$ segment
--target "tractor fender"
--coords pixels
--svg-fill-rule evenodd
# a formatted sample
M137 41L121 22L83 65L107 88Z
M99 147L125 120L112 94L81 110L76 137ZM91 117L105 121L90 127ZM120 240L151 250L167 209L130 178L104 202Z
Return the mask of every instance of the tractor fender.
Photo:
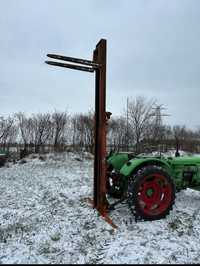
M132 174L137 172L139 169L148 165L155 165L163 167L169 174L171 176L173 176L173 172L172 169L168 163L164 160L157 158L135 158L128 161L128 162L124 164L120 170L120 174L121 174L126 177L132 175Z

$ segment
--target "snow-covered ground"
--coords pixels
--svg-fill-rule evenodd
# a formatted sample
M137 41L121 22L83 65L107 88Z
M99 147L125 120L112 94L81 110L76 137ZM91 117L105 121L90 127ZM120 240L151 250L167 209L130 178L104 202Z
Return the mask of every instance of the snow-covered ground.
M153 263L200 263L200 192L189 189L179 192L176 196L176 202L172 212L166 219L150 222L136 222L126 204L119 205L110 215L118 229L114 229L101 218L96 211L85 202L84 198L92 196L93 180L93 161L88 154L63 153L59 155L51 154L44 156L44 160L29 157L25 164L10 164L0 169L0 263L34 264L47 263L69 263L76 264L80 263L99 264Z

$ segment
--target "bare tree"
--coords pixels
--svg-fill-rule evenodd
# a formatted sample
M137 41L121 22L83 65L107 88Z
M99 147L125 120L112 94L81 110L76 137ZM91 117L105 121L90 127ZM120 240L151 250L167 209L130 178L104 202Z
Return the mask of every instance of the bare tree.
M21 112L17 113L16 112L15 116L17 120L20 133L20 136L24 145L24 152L27 153L28 143L29 145L32 139L33 129L32 118L28 117L23 113Z
M186 138L187 134L186 127L184 126L176 125L174 126L173 127L173 134L175 139L176 151L176 156L179 156L180 155L179 152L180 149L182 144L183 144L183 140Z
M82 121L84 126L84 142L86 147L89 152L93 153L94 151L94 113L91 111L90 110L87 114L82 117Z
M33 115L32 119L31 120L33 132L32 133L33 142L35 146L35 152L37 153L39 152L41 147L44 147L45 144L52 139L52 135L53 133L52 128L51 115L48 113L44 114L39 114Z
M119 150L124 148L127 147L126 143L127 139L126 120L123 116L119 116L121 117L113 117L109 120L108 127L108 133L107 131L108 137L108 145L110 145L115 150Z
M72 123L73 137L73 147L76 148L80 147L82 149L84 145L84 129L83 116L85 115L81 114L75 114L72 119Z
M0 118L0 140L1 144L5 150L6 146L6 144L8 144L9 139L13 133L14 127L14 118L10 116L9 116L6 118L5 119L2 115Z
M77 114L76 114L72 116L71 119L71 125L72 137L72 141L73 149L75 149L77 144L77 134L78 136L77 130L78 132L77 128L78 118Z
M66 126L69 121L69 117L67 113L68 112L62 112L54 111L54 113L52 115L53 134L53 142L54 148L57 152L58 151L65 140Z
M72 127L73 135L72 139L73 145L74 147L78 147L82 149L84 147L89 151L93 153L94 151L94 112L92 111L87 112L89 113L83 114L76 114L72 117L71 122L72 120Z
M136 97L136 99L132 101L131 100L128 107L129 117L129 126L132 130L133 134L132 136L135 143L136 151L137 154L139 151L139 144L142 139L147 135L149 127L153 120L152 111L152 109L156 101L152 99L148 101L143 97L139 96L140 97Z
M8 149L6 150L9 151L10 146L14 144L16 144L17 139L18 135L19 128L18 128L17 124L13 123L8 132L7 132L2 139L4 149Z

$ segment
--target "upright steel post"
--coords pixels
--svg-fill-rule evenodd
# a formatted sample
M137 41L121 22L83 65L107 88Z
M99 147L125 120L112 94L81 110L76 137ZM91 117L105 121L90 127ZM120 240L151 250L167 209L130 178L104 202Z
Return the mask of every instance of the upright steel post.
M54 61L46 61L47 64L61 67L84 71L89 72L95 72L95 137L95 148L94 171L94 191L93 206L105 217L108 222L112 224L112 221L106 216L108 204L106 197L106 130L107 120L111 114L106 112L106 50L107 48L105 39L101 39L96 46L95 50L93 52L93 61L65 56L52 54L46 55L51 58L65 61L74 63L73 64L56 62Z
M94 206L103 216L106 212L107 206L108 204L106 198L106 119L106 75L106 51L107 53L106 40L102 38L97 45L93 53L93 61L97 63L102 67L96 69L95 82L95 148L94 171Z

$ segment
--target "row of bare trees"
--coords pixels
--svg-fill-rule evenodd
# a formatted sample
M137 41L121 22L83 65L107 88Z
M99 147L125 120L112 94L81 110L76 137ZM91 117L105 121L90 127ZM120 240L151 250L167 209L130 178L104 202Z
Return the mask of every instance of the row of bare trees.
M87 147L85 148L91 152L93 151L94 141L93 134L94 136L94 117L91 111L86 114L77 114L70 116L67 111L63 112L57 111L52 112L54 113L42 113L27 115L24 113L20 112L6 118L2 116L0 118L0 144L3 149L9 149L10 146L17 143L21 144L25 153L31 148L34 152L38 153L39 151L44 150L44 146L53 146L53 151L61 151L67 145L71 145L74 149Z
M144 152L144 146L149 147L152 145L157 146L161 144L165 144L169 147L174 148L178 151L180 148L190 151L200 152L200 127L195 130L188 129L185 125L176 125L172 126L164 124L162 120L162 115L158 108L159 106L155 100L151 99L149 100L144 97L139 96L134 99L130 101L126 111L119 117L115 117L111 119L108 130L109 142L115 149L134 149L135 153Z
M60 112L56 111L52 114L48 113L40 114L34 114L28 117L23 113L19 113L15 114L16 121L19 131L19 136L18 134L19 139L24 145L24 149L26 150L28 145L32 145L35 149L36 153L40 151L40 148L46 145L53 145L55 151L58 151L61 145L63 145L67 139L67 128L69 121L69 117L67 112Z
M56 110L52 113L43 113L28 115L24 113L20 112L8 117L0 116L0 145L5 149L14 143L20 143L23 147L25 154L31 146L34 152L38 152L44 149L45 146L51 146L56 151L61 151L65 146L70 146L74 149L84 149L93 152L94 146L94 112L82 113L71 115L66 111L62 112ZM192 146L196 147L200 138L200 128L194 130L188 129L184 126L179 125L175 126L164 125L159 114L154 113L156 101L147 99L143 97L138 97L130 101L126 111L125 111L118 117L113 115L108 123L107 132L107 142L110 147L116 150L121 150L134 149L136 153L141 152L144 145L167 143L173 145L177 150L183 147L183 143L196 143ZM191 149L195 148L191 146Z

